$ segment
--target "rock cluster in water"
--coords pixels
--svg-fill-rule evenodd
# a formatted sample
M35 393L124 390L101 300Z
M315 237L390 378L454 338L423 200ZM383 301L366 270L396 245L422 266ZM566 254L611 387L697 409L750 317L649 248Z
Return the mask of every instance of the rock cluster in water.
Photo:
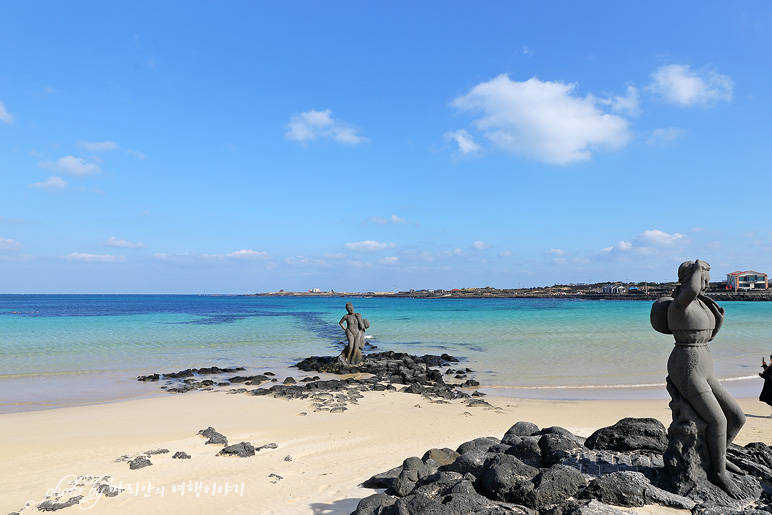
M496 514L594 515L630 513L616 507L637 507L654 504L687 510L699 515L760 515L772 512L772 449L762 443L752 443L744 447L731 445L728 459L748 474L734 478L745 486L753 484L756 488L744 488L744 498L738 499L716 493L713 484L675 493L669 489L673 478L662 457L669 444L665 427L655 419L626 418L614 425L599 430L585 440L560 427L540 428L530 422L519 422L510 428L502 438L483 437L464 443L456 449L431 449L421 457L406 458L401 466L370 478L362 485L369 488L386 488L385 492L372 495L361 500L353 515L385 515L428 514L433 515Z
M444 372L436 368L458 363L458 359L447 354L416 356L392 351L367 354L360 365L348 365L331 356L315 356L304 359L295 366L303 372L329 373L338 375L369 374L371 377L322 380L319 376L310 376L297 380L292 377L285 378L281 384L275 384L269 387L259 387L265 383L278 382L271 372L248 376L229 376L218 382L210 379L199 380L198 376L202 374L220 374L246 370L242 367L190 369L172 373L139 376L136 380L145 382L163 379L169 383L161 387L170 393L181 393L202 389L210 390L218 387L243 386L228 389L226 393L292 399L311 399L313 411L345 412L348 404L358 404L362 391L398 391L416 394L438 401L458 399L468 400L469 406L492 407L480 397L484 394L477 392L469 394L459 388L476 388L480 383L467 375L472 370L447 368ZM446 377L451 376L455 382L446 382ZM257 388L245 388L250 385Z

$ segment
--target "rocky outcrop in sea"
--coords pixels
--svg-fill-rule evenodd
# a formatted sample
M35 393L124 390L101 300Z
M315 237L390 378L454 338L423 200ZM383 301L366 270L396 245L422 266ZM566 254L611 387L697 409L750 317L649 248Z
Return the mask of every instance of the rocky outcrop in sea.
M350 403L356 404L364 391L398 391L420 395L438 402L459 399L467 400L470 406L490 407L479 392L467 393L464 389L477 387L480 383L469 376L471 369L456 369L459 359L447 354L417 356L389 351L367 354L360 365L346 365L333 356L315 356L304 359L295 365L301 372L358 376L341 379L322 379L317 375L300 378L286 377L280 385L272 372L253 375L227 375L237 371L244 371L245 367L188 369L177 372L140 376L136 379L143 382L165 380L166 384L160 387L170 393L185 393L190 391L223 389L226 393L292 399L305 399L313 401L315 411L344 412ZM219 374L213 379L201 379L201 375Z

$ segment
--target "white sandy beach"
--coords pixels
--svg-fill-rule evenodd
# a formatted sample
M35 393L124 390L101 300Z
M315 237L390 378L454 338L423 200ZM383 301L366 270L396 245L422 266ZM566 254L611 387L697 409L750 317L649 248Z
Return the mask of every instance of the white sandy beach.
M153 514L182 513L274 513L278 514L351 513L360 499L376 492L357 486L370 476L398 465L407 457L420 456L431 447L455 447L480 435L501 437L517 420L531 421L542 427L559 425L583 437L624 417L654 417L668 425L670 414L666 400L553 401L488 396L487 400L502 410L467 407L464 403L434 404L416 395L388 392L364 392L365 397L343 413L314 412L308 401L226 394L219 392L199 392L121 402L0 415L0 453L3 457L3 473L0 479L2 513L33 509L52 488L68 488L77 476L108 476L126 490L114 498L89 496L90 480L71 495L83 494L82 504L64 509L65 514L87 508L96 513L134 513ZM749 418L736 443L772 442L772 423L767 406L754 399L739 400ZM215 457L221 447L206 445L197 432L210 426L227 436L231 444L246 440L257 446L275 442L279 448L262 450L250 458ZM151 456L152 466L133 471L118 457L166 447L171 453ZM637 510L641 513L678 513L658 506ZM175 451L185 451L193 457L189 461L170 458Z

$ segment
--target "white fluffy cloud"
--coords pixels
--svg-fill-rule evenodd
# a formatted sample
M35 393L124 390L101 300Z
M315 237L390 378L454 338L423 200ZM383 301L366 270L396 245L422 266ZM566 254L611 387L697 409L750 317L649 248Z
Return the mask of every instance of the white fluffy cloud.
M71 261L81 261L91 263L113 263L126 262L127 258L124 256L105 254L101 255L82 253L72 253L61 258Z
M652 230L647 230L637 236L630 241L621 241L616 245L604 248L600 250L601 255L652 255L682 250L686 246L691 242L686 235L675 233L670 234L660 230L654 229Z
M115 237L110 237L101 244L105 246L124 248L144 248L145 246L143 243L139 242L136 243L125 240L119 239Z
M52 176L44 181L40 182L36 182L30 185L30 187L42 189L53 190L60 190L66 188L67 184L64 180L56 176Z
M491 247L489 246L491 245L479 240L474 242L473 242L472 246L476 249L481 250Z
M613 150L624 146L631 138L627 120L617 115L606 113L598 107L604 103L593 96L579 97L574 94L575 84L541 81L535 77L523 82L511 81L507 75L501 75L491 80L478 84L465 95L454 99L450 105L465 111L481 112L482 116L474 120L474 125L497 147L515 154L551 164L566 164L577 161L585 161L591 158L591 149L600 148ZM624 103L617 102L618 107Z
M600 104L610 106L613 112L624 113L635 116L639 113L639 92L637 88L631 85L628 85L625 96L614 96L608 99L598 98L595 100Z
M392 244L389 244L372 240L365 240L367 241L353 242L344 244L344 247L352 251L359 252L373 252L383 250L388 248L392 248L396 245Z
M53 170L70 175L82 177L103 173L99 165L70 155L62 157L55 162L47 161L43 161L39 162L39 167Z
M546 251L545 252L546 255L560 256L564 256L568 253L562 249L554 248Z
M399 259L398 257L392 256L387 256L389 257L385 257L378 260L378 263L386 265L394 265L398 263Z
M0 238L0 250L10 250L14 251L18 250L22 248L22 244L16 240L4 238Z
M285 134L285 138L303 143L319 139L331 139L340 143L355 145L368 140L358 134L359 130L349 126L346 122L332 119L331 110L318 111L312 110L293 115L287 125L289 129Z
M0 100L0 121L9 124L14 124L15 121L13 115L7 111L3 103Z
M651 76L653 80L648 89L653 92L663 96L667 101L684 107L697 106L708 106L720 101L731 101L733 93L733 82L730 77L708 70L697 72L691 70L689 65L672 64L660 67Z
M472 136L466 130L462 129L457 131L446 132L443 136L446 141L455 141L458 146L458 150L463 154L471 154L480 150L481 146L475 142Z
M83 148L90 152L94 153L118 149L119 147L116 143L111 141L95 142L89 142L82 140L78 141L78 145Z

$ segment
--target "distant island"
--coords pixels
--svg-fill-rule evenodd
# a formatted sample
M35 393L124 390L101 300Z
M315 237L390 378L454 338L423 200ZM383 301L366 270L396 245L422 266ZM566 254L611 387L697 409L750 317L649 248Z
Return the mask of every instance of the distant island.
M677 282L657 283L616 283L570 284L528 288L494 288L489 286L446 289L427 289L392 292L355 292L323 291L316 288L308 291L298 292L284 291L257 293L252 296L299 296L322 297L387 297L429 299L490 298L569 298L593 300L655 300L660 297L670 295L676 286ZM772 290L732 291L726 289L726 282L716 282L711 284L708 296L720 301L772 301Z

